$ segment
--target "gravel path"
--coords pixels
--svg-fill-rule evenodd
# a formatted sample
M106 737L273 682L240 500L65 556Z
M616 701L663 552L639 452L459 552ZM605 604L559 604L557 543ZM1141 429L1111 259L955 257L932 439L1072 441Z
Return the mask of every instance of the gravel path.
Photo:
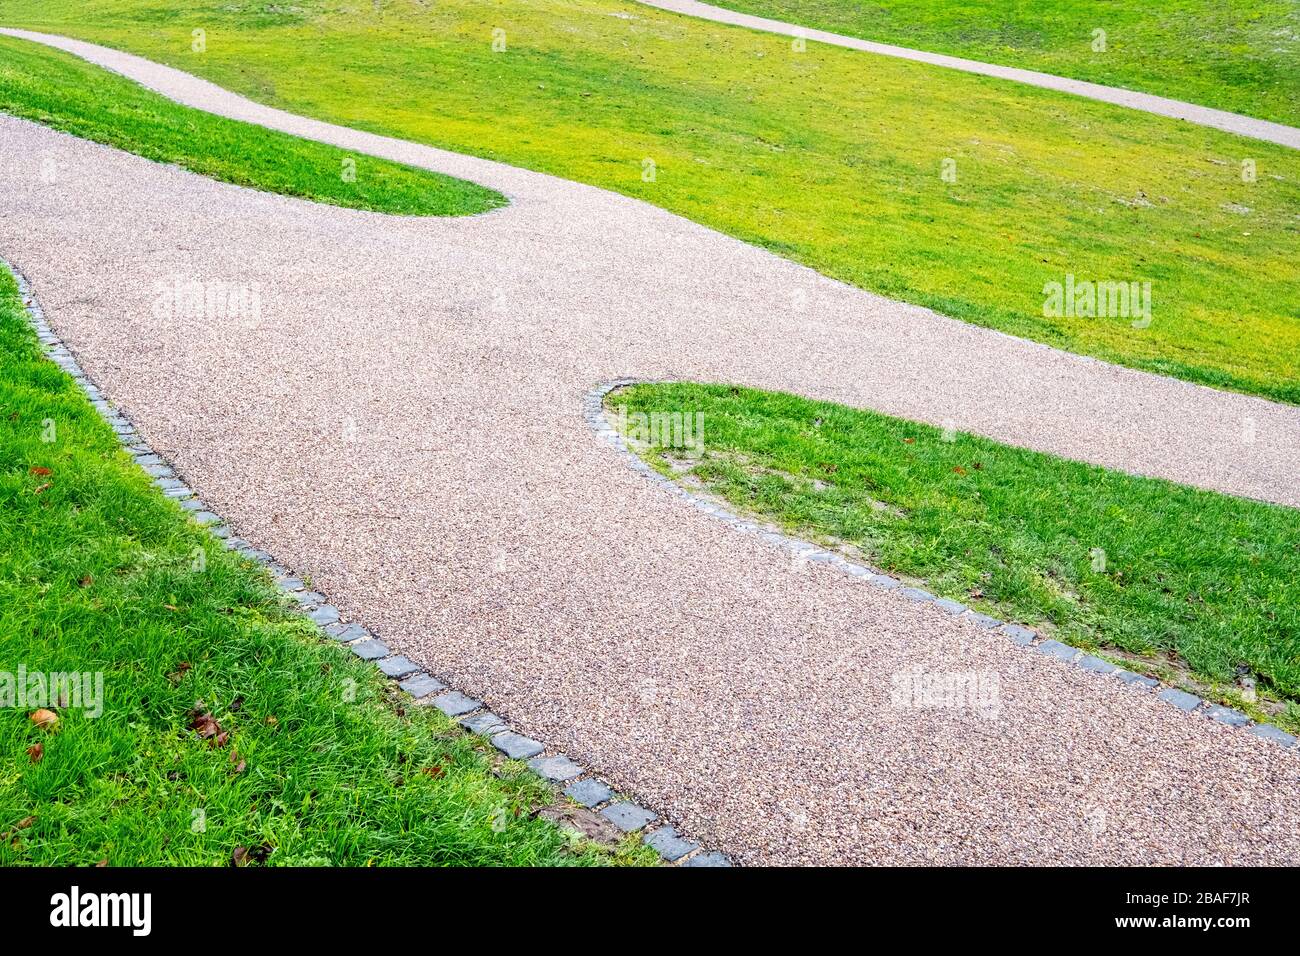
M390 645L663 812L692 836L748 862L1300 863L1300 754L1177 710L1114 680L1070 668L820 565L793 565L781 550L732 530L635 474L586 427L580 403L593 384L624 376L735 381L880 409L1113 466L1296 505L1300 410L1122 369L965 325L848 287L642 203L554 178L277 113L185 75L121 54L62 39L55 42L194 106L475 180L509 194L511 207L464 220L403 219L321 206L223 185L7 117L0 118L5 187L0 194L0 253L29 275L50 319L89 372L235 531L301 572ZM910 669L996 676L999 710L891 707L892 676ZM179 278L260 286L261 317L156 313L159 292ZM1241 440L1245 420L1254 420L1255 442Z
M725 24L737 26L959 70L1072 94L1193 123L1293 148L1300 148L1300 129L1286 125L1145 93L1072 79L1050 74L869 41L734 11L693 0L636 0L647 6Z

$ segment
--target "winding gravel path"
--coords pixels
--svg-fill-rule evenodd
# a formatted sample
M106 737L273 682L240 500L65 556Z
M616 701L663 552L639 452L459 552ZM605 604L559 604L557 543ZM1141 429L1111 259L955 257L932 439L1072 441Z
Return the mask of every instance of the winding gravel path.
M737 533L637 475L585 425L581 399L596 383L624 376L734 381L879 409L1116 467L1299 506L1300 410L1122 369L976 328L860 291L634 200L546 176L300 118L259 106L185 74L81 42L46 39L193 106L474 180L509 194L511 207L468 219L402 219L328 207L233 187L1 116L0 252L30 277L49 318L92 376L238 534L300 571L389 644L664 813L694 837L750 863L1300 863L1300 753L1178 711L1141 692L1017 648L1004 639L816 564L801 566L758 538ZM998 674L999 713L891 707L891 675L913 668ZM261 285L261 320L153 314L159 290L176 277ZM1242 442L1244 420L1254 420L1255 442Z
M870 41L734 11L694 0L636 0L644 5L701 19L914 61L1049 89L1173 118L1293 148L1300 149L1300 129L1286 125L1150 94L1073 79L1036 71L993 64Z

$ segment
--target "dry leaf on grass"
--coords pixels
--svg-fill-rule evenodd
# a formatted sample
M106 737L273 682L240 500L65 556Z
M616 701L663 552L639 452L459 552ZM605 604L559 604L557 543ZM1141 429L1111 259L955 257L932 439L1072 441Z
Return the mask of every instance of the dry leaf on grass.
M0 836L0 843L8 843L12 839L14 844L17 844L17 835L19 831L29 828L35 823L37 818L34 816L27 816L14 825L11 829Z
M232 854L231 865L235 867L241 867L265 862L271 851L271 847L265 843L259 846L250 848L241 846L236 848Z
M168 674L168 680L174 684L178 684L180 681L191 668L191 664L183 661L178 664L175 671Z
M203 705L203 701L198 701L191 713L192 718L190 726L198 735L202 739L211 739L223 733L222 729L216 719Z
M215 718L206 708L203 702L199 699L192 709L191 714L192 719L190 726L198 735L200 739L209 740L211 745L217 747L223 747L229 742L230 732L223 729Z

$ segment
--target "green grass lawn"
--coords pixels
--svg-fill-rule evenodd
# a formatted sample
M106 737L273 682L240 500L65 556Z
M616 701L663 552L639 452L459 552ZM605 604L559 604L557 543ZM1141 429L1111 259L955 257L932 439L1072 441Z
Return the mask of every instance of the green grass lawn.
M925 584L932 592L1033 627L1079 647L1107 650L1132 658L1127 666L1202 688L1225 702L1243 705L1234 685L1241 668L1258 679L1263 707L1244 708L1295 730L1300 721L1300 511L1131 476L958 433L949 440L933 427L828 403L725 385L672 384L638 385L612 394L606 406L636 412L702 412L704 453L693 461L674 448L642 448L642 453L659 471L804 536L847 546L874 566ZM1267 700L1286 703L1280 714Z
M183 4L168 0L0 0L0 21L104 42L185 69L263 102L319 118L537 169L633 195L859 286L936 309L954 317L1122 364L1300 403L1300 215L1300 156L1297 152L1141 113L981 77L814 44L797 54L788 39L671 15L624 0L441 0L436 5L400 0L348 7L310 0L291 5ZM1077 280L1152 282L1152 322L1136 329L1131 317L1044 316L1045 285ZM657 164L654 182L642 180L645 158ZM191 49L195 29L205 30L204 52ZM505 51L493 52L494 29L504 31ZM1243 181L1244 160L1255 162L1256 180ZM944 160L954 160L956 181L943 179Z
M1293 125L1300 124L1300 6L1292 0L1106 0L1036 0L1029 2L982 0L949 3L938 0L706 0L720 7L870 40L1029 69L1161 95ZM1104 44L1096 44L1095 30L1105 31Z
M124 78L88 64L74 56L22 40L0 37L0 110L88 139L117 147L158 161L175 164L221 181L340 206L407 215L466 215L505 205L505 197L481 186L427 171L309 141L180 106Z
M252 861L270 865L373 864L560 865L650 861L653 855L632 838L616 852L570 840L556 825L534 814L552 800L551 792L520 763L502 761L486 741L463 733L434 709L412 706L370 665L323 639L305 619L287 611L263 569L227 550L152 486L70 378L42 354L24 319L11 276L0 268L0 671L103 673L103 714L63 707L55 730L41 729L28 718L32 708L0 707L0 865L228 865L241 847ZM193 729L197 701L229 737L204 740Z

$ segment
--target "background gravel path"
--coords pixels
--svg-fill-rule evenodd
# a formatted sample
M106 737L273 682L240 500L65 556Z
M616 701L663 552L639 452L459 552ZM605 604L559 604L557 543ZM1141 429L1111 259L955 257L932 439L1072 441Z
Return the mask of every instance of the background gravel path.
M1150 94L1019 68L1004 66L865 40L729 10L694 0L637 0L645 5L702 19L879 54L1012 81L1071 94L1185 121L1281 145L1300 149L1300 129L1286 125Z
M732 381L865 406L1129 470L1295 505L1300 410L1114 367L973 327L842 285L642 203L562 180L282 114L137 58L60 39L67 47L193 106L464 177L506 192L513 206L472 219L403 219L320 206L225 185L0 116L5 185L0 195L0 252L30 277L50 319L89 373L238 534L300 571L389 644L668 815L691 835L748 862L997 862L1300 863L1298 753L1180 712L1145 693L1050 660L820 565L793 565L785 553L726 527L635 474L583 422L581 398L595 383L624 376ZM891 675L913 668L998 674L1001 706L995 716L966 709L900 710L890 705ZM159 292L179 278L260 286L261 319L154 313Z

